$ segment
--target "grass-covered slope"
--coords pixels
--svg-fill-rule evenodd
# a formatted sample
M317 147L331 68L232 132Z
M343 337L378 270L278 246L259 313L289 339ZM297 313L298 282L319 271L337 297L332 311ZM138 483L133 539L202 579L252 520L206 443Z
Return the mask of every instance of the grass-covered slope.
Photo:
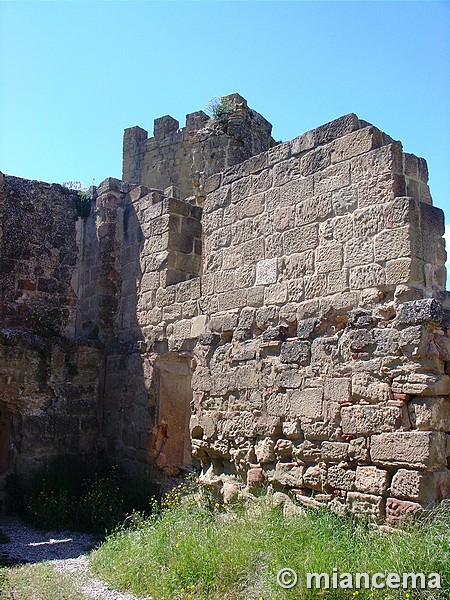
M162 511L149 518L138 521L132 529L116 531L92 556L92 564L95 572L115 587L157 599L201 599L208 600L285 598L299 600L311 598L371 598L376 599L412 598L449 599L450 573L450 530L449 513L442 512L433 518L404 528L401 533L383 533L365 524L325 512L309 512L303 517L284 517L279 509L274 509L269 496L228 509L191 494L184 497L176 490L166 501ZM333 574L333 567L340 573L440 573L443 589L423 591L408 589L344 589L314 590L306 588L306 572ZM298 574L298 584L289 591L277 585L277 572L287 566Z

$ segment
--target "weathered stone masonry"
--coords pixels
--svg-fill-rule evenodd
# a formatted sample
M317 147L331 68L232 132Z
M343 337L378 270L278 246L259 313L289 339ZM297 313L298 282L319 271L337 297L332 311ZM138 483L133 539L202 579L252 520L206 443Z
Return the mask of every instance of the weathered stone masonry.
M352 113L285 143L273 145L269 124L237 95L231 96L237 111L214 124L202 112L189 115L182 131L170 116L156 121L152 140L139 127L126 130L124 140L124 181L108 179L95 190L90 217L76 220L75 198L57 186L4 177L2 197L2 352L0 361L2 428L1 466L4 473L14 469L23 472L61 450L106 455L130 467L144 466L152 474L174 475L191 464L192 454L201 464L203 480L228 497L268 482L276 488L290 488L304 504L327 504L338 512L364 513L394 522L405 514L450 496L449 445L449 309L446 285L443 211L432 206L425 160L402 152L402 146ZM57 331L38 332L33 307L57 320ZM15 237L11 232L22 223L30 223ZM45 340L45 353L33 347Z

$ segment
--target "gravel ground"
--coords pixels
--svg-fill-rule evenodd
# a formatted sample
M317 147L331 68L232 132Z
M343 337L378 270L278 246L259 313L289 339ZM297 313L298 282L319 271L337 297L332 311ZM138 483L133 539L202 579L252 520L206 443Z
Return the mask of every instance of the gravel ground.
M0 545L0 555L6 556L11 562L26 563L33 563L51 561L52 566L55 570L69 574L73 574L79 589L86 597L101 600L138 600L134 595L111 590L100 580L94 577L90 571L88 554L99 542L99 538L86 533L46 531L38 530L13 517L3 517L0 521L0 529L10 539L9 543ZM140 600L152 600L148 597Z

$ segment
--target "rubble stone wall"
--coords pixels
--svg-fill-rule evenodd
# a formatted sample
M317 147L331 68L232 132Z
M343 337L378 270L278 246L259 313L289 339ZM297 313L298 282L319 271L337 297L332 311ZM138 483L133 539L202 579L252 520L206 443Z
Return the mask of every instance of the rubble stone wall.
M59 186L1 175L0 186L1 251L0 302L0 490L7 475L14 472L29 475L51 458L61 454L95 454L98 434L97 418L99 371L101 364L101 351L95 343L74 339L76 316L78 270L80 248L77 242L81 225L77 212L77 195Z

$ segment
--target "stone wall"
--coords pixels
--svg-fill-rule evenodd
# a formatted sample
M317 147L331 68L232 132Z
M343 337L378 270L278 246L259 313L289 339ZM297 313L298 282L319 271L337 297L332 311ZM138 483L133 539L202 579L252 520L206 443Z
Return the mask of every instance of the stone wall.
M204 184L209 192L203 207L204 257L201 304L207 318L195 350L197 366L193 376L194 407L191 425L194 453L202 463L204 480L219 486L230 480L292 488L303 503L329 503L338 511L362 512L394 522L401 512L450 495L450 472L447 468L446 433L450 429L448 315L440 303L445 297L444 219L442 211L431 206L425 161L402 152L401 145L353 115L347 115L213 177ZM189 323L180 321L175 329L189 332Z
M448 456L450 424L449 307L445 284L444 213L432 206L425 160L403 152L400 143L351 114L260 153L269 146L270 126L235 95L236 110L217 131L201 112L190 115L184 131L168 117L156 121L154 140L137 128L125 131L124 181L109 178L92 192L91 214L78 220L72 197L59 187L9 178L11 190L21 198L16 214L3 198L3 272L2 323L6 331L0 370L5 385L0 400L10 416L13 408L18 419L5 418L3 427L26 471L33 460L68 446L102 454L130 468L143 468L154 477L171 477L199 463L203 480L225 496L266 484L291 490L305 505L328 505L339 512L363 513L394 522L405 514L450 495ZM62 311L58 332L37 332L19 317L37 305ZM11 231L23 221L29 224L17 249ZM27 423L43 432L39 442L20 445L17 440L32 440ZM33 382L37 391L26 392L21 379ZM32 254L22 261L20 251L29 247Z
M1 175L0 184L0 264L0 491L7 475L14 472L28 475L57 455L67 453L92 455L96 453L98 430L97 420L99 371L102 362L101 351L94 343L74 339L77 298L77 266L80 249L77 243L77 230L82 226L76 210L78 196L59 186Z
M180 129L179 122L170 116L162 117L154 121L154 137L148 139L148 132L139 127L127 128L124 133L123 152L123 181L163 190L170 186L176 186L176 197L182 198L203 195L203 183L205 178L230 166L238 164L254 155L267 150L273 142L271 135L272 125L258 113L248 107L245 99L237 93L222 98L226 103L234 108L234 112L224 115L219 119L210 119L202 110L186 115L186 126Z

